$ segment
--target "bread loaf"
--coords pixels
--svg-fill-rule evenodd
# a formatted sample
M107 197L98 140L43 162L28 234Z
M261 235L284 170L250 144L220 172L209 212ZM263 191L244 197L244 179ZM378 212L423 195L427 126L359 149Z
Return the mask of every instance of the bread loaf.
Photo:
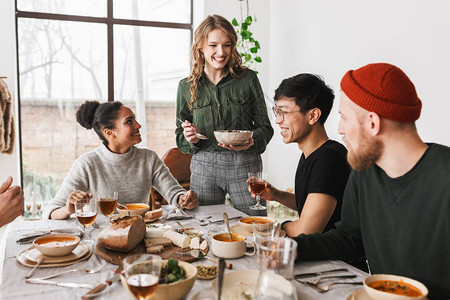
M146 231L145 223L140 216L125 216L113 221L112 221L111 225L102 230L99 234L98 239L98 244L102 247L117 251L128 252L132 250L144 239Z

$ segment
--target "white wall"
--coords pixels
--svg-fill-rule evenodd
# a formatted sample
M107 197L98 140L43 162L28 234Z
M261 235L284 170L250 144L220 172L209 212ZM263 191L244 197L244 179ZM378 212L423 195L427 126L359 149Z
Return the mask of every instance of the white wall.
M310 1L286 0L280 1L272 0L270 4L270 81L268 90L273 91L283 78L304 72L320 74L334 89L337 95L335 105L327 122L327 128L330 138L341 140L337 132L339 117L337 110L339 102L340 80L347 70L354 69L373 62L390 62L402 68L415 84L418 93L423 103L422 115L417 124L419 132L424 140L450 145L450 130L447 115L450 110L450 90L448 86L450 79L450 0L429 1L425 0L385 0L375 1L345 0L338 1L332 0ZM270 180L281 188L292 187L299 151L293 147L286 147L280 140L278 127L274 125L276 133L268 149L266 165L269 170Z
M16 82L16 52L15 27L14 0L0 0L0 35L1 39L0 56L0 76L7 76L4 80L8 86L13 97L15 113L14 113L16 129L16 140L14 150L12 154L0 154L0 184L3 183L8 176L13 176L14 181L12 185L20 185L19 156L18 125L17 101Z

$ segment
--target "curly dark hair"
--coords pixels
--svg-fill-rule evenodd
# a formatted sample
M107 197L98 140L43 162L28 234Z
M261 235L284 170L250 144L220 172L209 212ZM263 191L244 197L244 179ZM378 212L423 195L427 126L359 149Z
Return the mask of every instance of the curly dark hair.
M78 108L76 115L77 121L80 125L89 130L93 128L102 141L104 145L108 146L108 142L103 135L102 130L106 128L109 129L114 129L114 122L117 118L119 109L124 105L120 101L108 102L100 104L98 101L86 101Z

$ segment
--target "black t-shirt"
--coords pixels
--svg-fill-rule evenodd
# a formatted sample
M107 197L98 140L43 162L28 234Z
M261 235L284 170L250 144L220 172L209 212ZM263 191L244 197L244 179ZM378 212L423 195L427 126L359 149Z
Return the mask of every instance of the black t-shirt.
M347 150L342 144L332 140L329 140L312 153L306 159L303 153L298 165L295 180L295 192L297 208L300 216L307 197L311 193L318 193L327 194L335 197L337 204L332 216L324 229L324 232L335 227L334 223L340 221L341 217L341 211L343 194L349 174L351 169L346 160Z

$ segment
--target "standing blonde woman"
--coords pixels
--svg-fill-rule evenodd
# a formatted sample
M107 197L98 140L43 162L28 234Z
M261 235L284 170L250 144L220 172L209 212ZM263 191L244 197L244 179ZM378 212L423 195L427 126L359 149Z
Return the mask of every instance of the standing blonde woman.
M180 81L177 94L177 123L176 135L177 145L182 152L194 154L191 163L191 188L198 193L200 205L224 204L228 192L235 208L250 215L265 215L267 211L256 211L249 208L255 203L247 191L248 171L262 171L261 155L274 134L268 116L262 89L255 72L242 66L242 61L236 47L238 37L231 23L220 15L213 15L207 17L199 26L195 32L195 40L191 50L192 71L188 77ZM215 138L213 131L226 129L254 130L253 137L248 144L240 146L219 144ZM209 140L200 140L193 129L207 136Z

